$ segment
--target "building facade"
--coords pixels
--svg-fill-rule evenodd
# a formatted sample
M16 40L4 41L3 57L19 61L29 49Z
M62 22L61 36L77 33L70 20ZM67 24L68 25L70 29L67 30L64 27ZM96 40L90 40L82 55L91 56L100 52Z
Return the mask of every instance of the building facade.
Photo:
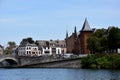
M38 46L35 44L30 44L28 43L24 45L20 45L18 48L18 56L40 56L41 54L38 49Z
M65 54L66 52L66 45L64 44L66 44L64 40L53 40L55 41L51 40L50 41L44 40L37 40L36 43L38 45L40 52L41 50L42 55L47 55L60 54Z
M78 53L78 48L79 44L78 41L79 43L78 39L78 35L76 30L76 26L75 25L74 33L72 33L72 34L69 38L68 36L68 32L66 35L66 43L67 53Z
M55 42L56 42L58 47L61 48L61 52L62 54L66 54L66 44L65 40L55 40Z
M3 45L2 47L0 44L0 55L2 55L4 51Z
M74 33L72 33L72 34L69 38L68 33L67 31L66 35L66 43L67 53L81 54L88 54L89 52L89 50L87 48L87 40L89 36L93 33L92 29L91 29L87 20L86 18L85 20L81 30L78 32L77 31L75 26Z

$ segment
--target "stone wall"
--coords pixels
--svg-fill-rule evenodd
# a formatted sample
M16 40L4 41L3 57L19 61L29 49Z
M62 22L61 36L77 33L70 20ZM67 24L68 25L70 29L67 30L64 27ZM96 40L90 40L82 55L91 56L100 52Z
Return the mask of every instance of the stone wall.
M21 66L19 67L31 67L36 68L34 67L39 67L44 68L42 67L47 68L80 68L80 58L70 59L61 59L48 57L44 58L40 57L32 58L28 57L28 58L23 59L25 58L21 58Z

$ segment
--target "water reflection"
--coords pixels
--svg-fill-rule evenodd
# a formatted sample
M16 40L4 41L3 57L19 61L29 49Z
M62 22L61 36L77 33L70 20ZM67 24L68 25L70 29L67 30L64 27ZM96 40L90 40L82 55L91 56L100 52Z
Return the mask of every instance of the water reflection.
M11 65L5 60L3 61L2 61L1 65L2 63L2 67L10 67Z
M36 69L35 68L33 69L28 69L24 68L26 69L0 69L0 80L120 80L120 71L103 70L97 70L81 69L45 69L47 68L43 69L38 69L40 68Z
M111 80L120 80L120 71L114 70L115 71L110 71L108 72L112 74L109 76L111 76Z

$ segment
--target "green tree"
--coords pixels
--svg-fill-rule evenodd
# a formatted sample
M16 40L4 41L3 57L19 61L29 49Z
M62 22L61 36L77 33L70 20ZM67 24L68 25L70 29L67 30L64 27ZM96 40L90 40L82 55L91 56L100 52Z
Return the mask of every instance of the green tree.
M110 30L109 33L108 37L109 43L109 49L113 51L114 50L116 50L116 54L117 53L117 49L120 48L120 29L116 27L113 26Z
M87 41L88 45L88 49L92 52L91 53L101 52L100 53L106 50L107 50L108 46L107 41L108 39L107 38L106 29L98 29L97 31L96 29L96 33L95 31L92 36L89 37Z
M8 44L10 47L16 46L16 43L13 41L9 41Z
M88 49L92 51L93 53L97 52L102 53L100 52L108 51L109 50L112 54L116 49L116 53L117 53L117 49L120 48L120 29L116 27L112 26L112 28L107 29L109 30L103 29L99 29L95 31L97 32L94 32L92 36L88 38L88 42L87 40L88 44Z
M89 52L93 53L97 52L100 45L99 43L99 39L97 37L93 36L89 37L87 41L88 45L87 48L91 51Z
M108 37L107 36L103 36L100 41L101 41L100 44L101 42L102 51L108 51Z
M8 44L8 46L5 50L5 54L11 54L15 47L16 47L16 43L14 41L10 41L6 44Z
M96 30L96 32L92 34L98 38L100 38L104 36L105 34L106 36L106 29L102 28L104 29L100 29Z
M81 59L81 63L83 68L87 68L98 69L120 69L120 54L108 54L110 55L106 54L91 54L93 55L89 55L86 57Z
M10 50L6 50L5 53L6 54L8 55L12 53L11 52Z

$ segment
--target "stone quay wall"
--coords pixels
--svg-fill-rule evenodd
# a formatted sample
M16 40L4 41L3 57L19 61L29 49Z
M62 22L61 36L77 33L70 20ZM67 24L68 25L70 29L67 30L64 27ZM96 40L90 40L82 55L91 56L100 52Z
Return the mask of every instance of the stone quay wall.
M18 67L27 68L25 67L32 68L80 68L81 66L80 62L80 58L66 58L68 59L62 58L55 58L48 56L44 57L46 56L42 57L21 57L19 58L20 62L21 65Z

